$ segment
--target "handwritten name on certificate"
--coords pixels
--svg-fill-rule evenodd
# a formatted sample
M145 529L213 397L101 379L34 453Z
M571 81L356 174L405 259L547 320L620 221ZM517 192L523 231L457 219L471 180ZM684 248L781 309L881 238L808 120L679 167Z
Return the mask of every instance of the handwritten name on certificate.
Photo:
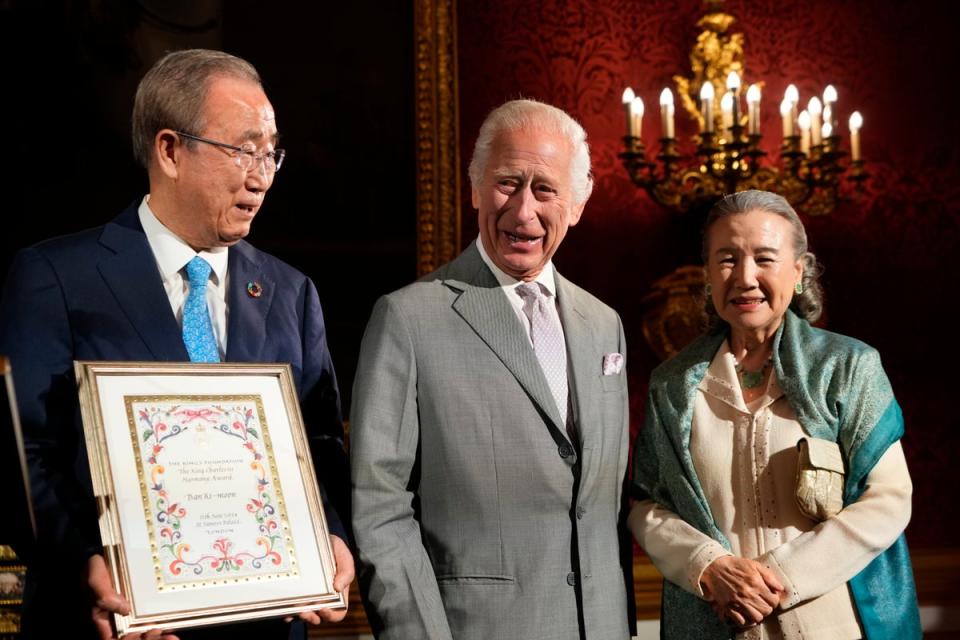
M139 479L158 589L162 591L294 576L298 575L296 559L262 402L259 396L124 396Z

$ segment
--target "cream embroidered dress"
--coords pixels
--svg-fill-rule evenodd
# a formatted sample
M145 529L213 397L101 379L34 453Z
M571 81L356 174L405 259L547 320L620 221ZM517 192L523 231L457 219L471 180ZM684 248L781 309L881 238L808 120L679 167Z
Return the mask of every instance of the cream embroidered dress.
M862 634L846 583L899 536L909 520L912 487L900 442L891 445L868 476L868 487L861 498L830 519L820 524L803 517L794 501L798 457L795 443L806 435L772 373L764 394L746 406L735 369L736 363L725 340L699 386L693 414L690 454L717 526L730 542L733 555L758 559L775 572L788 591L785 603L760 625L737 633L738 640L781 639L853 640ZM699 580L705 568L717 557L730 554L724 547L652 500L637 502L628 520L631 530L665 578L703 598Z

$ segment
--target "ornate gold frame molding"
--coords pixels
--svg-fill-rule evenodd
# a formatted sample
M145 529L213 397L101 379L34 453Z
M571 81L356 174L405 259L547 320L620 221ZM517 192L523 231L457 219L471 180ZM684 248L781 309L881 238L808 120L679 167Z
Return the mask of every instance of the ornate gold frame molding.
M417 195L417 274L425 275L453 258L459 253L460 233L460 204L458 100L456 52L456 0L415 0L414 4Z

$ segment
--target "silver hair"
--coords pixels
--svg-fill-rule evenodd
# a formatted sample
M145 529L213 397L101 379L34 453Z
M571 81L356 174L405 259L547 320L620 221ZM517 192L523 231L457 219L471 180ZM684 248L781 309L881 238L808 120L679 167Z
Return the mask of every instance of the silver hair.
M262 87L259 75L254 67L245 60L221 51L202 49L191 49L168 53L149 70L139 84L135 97L132 118L132 141L134 156L141 165L148 169L155 137L162 130L167 128L197 135L202 134L207 125L204 119L206 99L211 80L216 77L229 77L245 80ZM188 145L194 142L187 140Z
M780 216L791 224L794 255L803 260L803 273L802 277L803 293L794 294L790 307L797 315L811 322L815 322L821 315L823 307L823 290L819 280L822 273L822 267L812 252L808 251L807 237L804 226L793 207L780 195L770 192L758 190L748 190L727 195L714 205L709 212L703 227L702 238L702 256L705 266L709 259L708 250L709 230L714 223L724 217L756 211L763 211ZM711 298L708 294L705 298L704 310L707 320L708 327L712 329L720 326L723 322L713 305Z
M499 134L506 132L527 129L533 129L561 135L569 141L573 153L571 159L571 184L575 206L586 202L592 191L593 183L587 134L581 125L562 109L534 100L521 99L509 101L491 111L481 126L468 170L472 186L479 187L483 177L493 144Z

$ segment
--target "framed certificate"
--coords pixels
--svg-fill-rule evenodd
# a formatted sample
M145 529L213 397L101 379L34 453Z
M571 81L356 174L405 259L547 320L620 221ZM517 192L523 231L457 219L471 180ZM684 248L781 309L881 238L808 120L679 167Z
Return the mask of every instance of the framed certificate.
M131 603L131 614L114 616L118 633L200 626L346 605L343 596L332 589L335 569L329 534L289 366L250 364L183 364L77 361L75 366L91 475L100 510L100 527L105 557L116 588Z

